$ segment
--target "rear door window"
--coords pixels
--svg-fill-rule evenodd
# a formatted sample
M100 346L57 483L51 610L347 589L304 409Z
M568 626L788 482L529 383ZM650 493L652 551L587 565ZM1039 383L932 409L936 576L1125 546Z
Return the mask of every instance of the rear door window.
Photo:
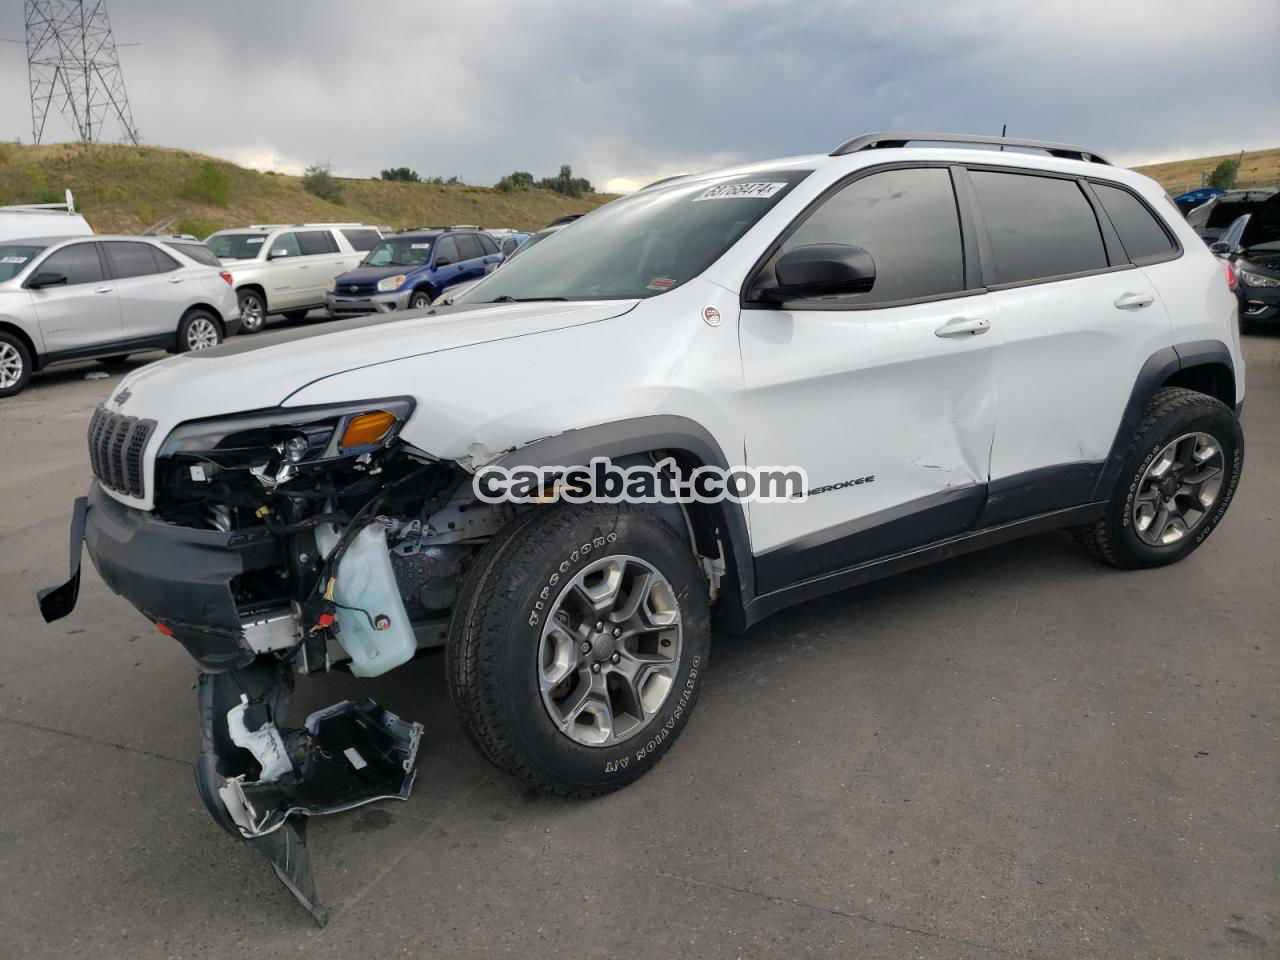
M300 231L297 235L303 256L321 255L340 252L335 239L329 230L315 230L311 231Z
M370 229L345 229L341 231L346 240L350 243L353 249L359 251L367 251L373 249L382 238L376 230Z
M100 282L106 278L95 243L82 243L63 248L51 254L37 269L36 273L43 272L61 273L67 277L67 285L73 285Z
M1128 257L1136 263L1166 257L1177 250L1170 236L1151 211L1135 196L1125 189L1094 181L1092 187L1117 233Z
M149 244L134 242L109 241L103 244L112 274L117 279L124 279L155 274L161 271L153 252L153 247Z
M1103 238L1092 207L1075 180L1038 175L974 170L970 174L987 228L994 262L995 284L1010 284L1066 276L1106 268L1108 264Z
M777 282L772 269L781 255L803 246L818 244L840 244L858 246L870 253L876 265L876 279L870 292L814 300L831 306L889 303L962 292L965 288L961 234L955 197L949 172L942 168L909 168L881 172L857 179L823 202L782 245L753 285L752 300L762 290Z
M469 260L478 258L483 256L483 252L475 235L471 234L460 234L456 236L460 260Z

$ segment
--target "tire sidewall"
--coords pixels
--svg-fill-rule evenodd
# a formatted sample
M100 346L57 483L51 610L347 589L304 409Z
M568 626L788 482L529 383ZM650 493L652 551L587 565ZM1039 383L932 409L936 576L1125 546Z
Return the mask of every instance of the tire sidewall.
M1243 436L1238 419L1226 406L1207 397L1204 403L1196 407L1176 411L1160 419L1146 431L1125 466L1121 496L1113 498L1111 522L1118 535L1114 543L1130 560L1145 566L1174 562L1188 555L1205 541L1221 521L1234 497L1243 467ZM1168 546L1154 546L1142 540L1133 524L1133 508L1141 479L1160 452L1173 440L1182 435L1197 432L1207 433L1221 445L1225 476L1218 500L1207 517L1199 523L1191 536Z
M412 310L425 309L429 307L434 298L428 290L417 290L412 293L407 307ZM419 306L414 303L420 298L425 298L425 302Z
M537 560L529 565L526 581L513 594L514 603L503 642L501 707L519 753L543 779L553 780L572 791L608 790L636 779L656 763L683 729L695 704L707 669L710 642L708 602L702 574L685 546L660 522L639 512L611 512L605 515L584 513L569 535L550 537L540 544ZM591 563L616 554L637 556L656 567L667 579L678 600L682 622L681 662L675 682L661 709L640 732L611 747L589 747L576 743L556 728L543 703L536 667L543 627L565 585Z
M33 372L33 362L30 352L19 338L4 333L0 338L0 342L13 346L17 351L22 364L22 370L17 381L13 386L6 388L0 388L0 397L7 397L16 395L24 390L29 383Z

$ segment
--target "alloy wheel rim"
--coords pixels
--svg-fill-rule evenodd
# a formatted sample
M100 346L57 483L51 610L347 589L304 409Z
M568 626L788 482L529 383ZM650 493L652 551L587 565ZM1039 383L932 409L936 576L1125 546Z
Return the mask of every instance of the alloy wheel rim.
M678 602L669 581L650 563L632 555L613 555L591 562L560 591L542 632L535 666L544 707L557 730L578 744L590 747L609 747L634 737L654 719L674 689L682 653L682 620Z
M411 306L412 309L423 309L430 305L430 298L418 293L413 299Z
M204 317L197 317L190 322L187 331L187 341L189 349L193 351L205 349L216 345L218 341L216 329L212 321Z
M24 368L22 356L12 344L6 343L0 343L0 389L8 389L16 386L22 377Z
M263 308L260 302L254 297L248 297L242 302L241 309L243 326L249 329L257 329L263 323Z
M1150 546L1168 546L1181 542L1205 521L1221 492L1224 473L1224 462L1221 444L1208 433L1196 432L1182 435L1165 446L1147 467L1139 481L1132 509L1132 520L1139 538Z

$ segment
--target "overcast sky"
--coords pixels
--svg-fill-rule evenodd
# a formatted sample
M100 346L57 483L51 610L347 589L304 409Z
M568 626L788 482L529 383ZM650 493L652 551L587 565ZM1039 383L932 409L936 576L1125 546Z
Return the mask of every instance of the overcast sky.
M516 168L547 176L565 162L600 187L618 188L737 161L825 151L861 131L904 129L987 132L1077 142L1126 164L1280 145L1280 1L1236 0L1227 8L1179 0L970 0L963 2L808 0L801 2L639 2L332 0L107 0L116 35L122 63L136 124L146 143L200 150L263 169L294 171L313 162L329 162L336 173L367 177L390 165L487 184ZM24 47L0 43L0 138L31 140ZM22 3L0 3L0 37L23 39ZM72 139L71 128L55 118L45 139Z

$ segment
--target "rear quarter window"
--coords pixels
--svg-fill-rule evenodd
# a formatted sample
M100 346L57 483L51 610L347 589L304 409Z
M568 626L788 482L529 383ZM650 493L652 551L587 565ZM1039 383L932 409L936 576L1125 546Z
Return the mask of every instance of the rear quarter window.
M368 251L374 248L382 238L376 230L368 229L343 229L342 234L355 251Z
M1107 268L1108 262L1100 228L1091 205L1075 180L1041 175L974 170L970 174L987 228L994 262L995 284L1011 284L1066 276Z
M1127 256L1134 262L1148 261L1167 257L1176 252L1176 246L1170 235L1151 210L1133 194L1122 188L1093 181L1092 187L1117 233Z
M217 257L209 248L202 244L190 243L166 243L165 245L186 257L197 262L209 266L218 267L222 264Z

